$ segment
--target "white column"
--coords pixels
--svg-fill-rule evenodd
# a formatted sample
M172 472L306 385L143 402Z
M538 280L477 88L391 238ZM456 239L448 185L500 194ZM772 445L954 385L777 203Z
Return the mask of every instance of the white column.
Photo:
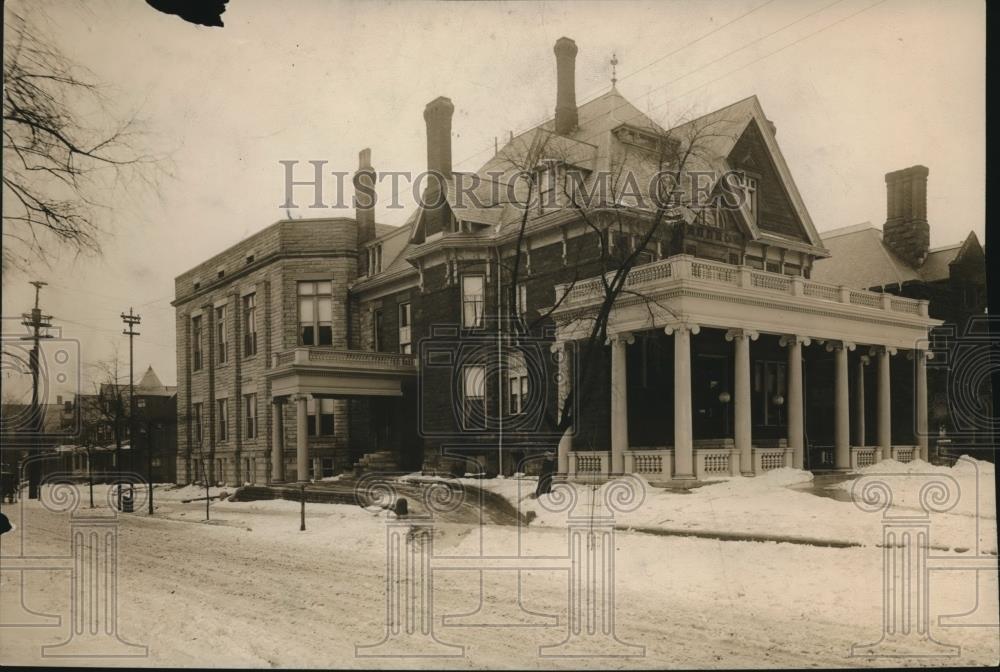
M929 356L929 352L922 350L914 351L915 363L915 426L916 438L921 460L929 462L928 447L929 440L928 433L928 405L926 361Z
M272 405L272 450L271 454L272 464L272 471L271 478L272 482L284 482L285 478L284 467L284 443L283 404L276 400Z
M634 342L634 338L630 333L611 335L608 340L611 346L611 474L619 474L624 473L624 453L628 448L629 443L628 434L627 371L626 346Z
M850 421L848 370L848 351L854 347L846 343L828 343L827 350L835 352L835 420L834 433L835 465L836 469L848 469L850 465L850 443L849 439Z
M892 457L891 444L891 401L890 378L890 356L893 350L883 347L878 350L878 418L877 422L878 444L882 452L883 457Z
M691 334L697 334L700 329L698 325L681 324L665 328L665 333L674 335L674 457L675 463L674 478L679 480L694 479L692 411L691 388Z
M854 445L859 446L864 446L866 441L865 414L865 367L869 360L868 356L862 355L858 360L855 390L855 421L853 426L854 432Z
M562 422L565 401L572 389L570 358L571 353L567 342L558 342L551 347L552 352L558 357L558 377L557 381L558 393L557 397L558 409L557 418ZM573 426L566 426L560 438L557 451L557 474L567 474L569 469L569 455L573 448Z
M804 465L804 403L802 369L802 345L810 344L810 339L796 336L784 336L780 341L781 345L787 346L787 359L788 426L787 445L792 451L792 466L797 469L802 469Z
M300 395L295 398L296 404L296 446L297 468L297 480L300 482L308 482L308 410L307 405L308 395Z
M750 372L750 340L756 340L757 333L735 328L726 332L725 339L734 343L734 445L740 455L740 471L745 475L753 475L752 451L752 426Z

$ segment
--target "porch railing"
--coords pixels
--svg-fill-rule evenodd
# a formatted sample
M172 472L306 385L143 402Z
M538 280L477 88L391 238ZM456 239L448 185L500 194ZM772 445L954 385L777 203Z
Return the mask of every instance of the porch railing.
M610 451L574 451L569 453L569 477L577 479L596 478L606 478L610 472Z
M651 480L670 480L672 475L673 450L669 449L649 448L635 448L624 452L624 467L626 473L632 473L641 475Z
M775 448L753 448L754 470L754 474L760 474L772 470L791 466L791 451L783 447Z
M301 347L273 354L272 364L275 368L294 364L299 365L312 364L325 365L338 365L353 368L385 370L397 371L415 369L415 359L413 355L355 350L308 347Z
M874 464L880 460L880 454L881 450L877 447L863 446L861 447L855 446L850 447L850 467L853 469L863 468Z
M892 459L905 463L912 461L915 457L919 455L919 450L918 446L899 445L901 446L891 446Z
M928 302L808 280L800 276L793 276L682 255L674 256L633 268L625 282L625 289L632 289L645 284L665 280L688 280L768 291L795 297L802 297L821 301L861 306L866 308L928 317ZM600 276L556 286L556 296L560 297L568 292L562 305L592 301L605 295ZM608 283L614 278L614 272L604 275Z

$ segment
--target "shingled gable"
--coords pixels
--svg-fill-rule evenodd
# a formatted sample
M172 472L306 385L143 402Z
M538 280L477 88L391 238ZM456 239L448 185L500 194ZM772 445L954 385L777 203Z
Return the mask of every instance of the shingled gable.
M624 128L646 129L684 143L694 140L698 146L697 156L690 157L690 169L710 169L720 175L736 168L734 152L751 143L755 144L754 159L760 163L780 192L774 199L783 211L784 226L758 228L746 204L734 221L748 238L780 247L802 250L819 257L829 256L806 208L775 138L772 127L755 95L672 128L667 132L613 89L578 108L579 124L573 132L564 136L554 135L554 118L512 138L476 172L481 181L477 194L486 208L471 207L467 202L457 202L455 180L465 179L459 174L447 182L447 201L456 219L484 225L483 235L504 233L521 222L522 210L508 203L496 202L496 192L490 193L489 183L504 172L504 179L521 168L518 161L534 143L545 142L545 154L583 170L585 175L612 170L614 158L621 156L624 146L616 132ZM423 241L421 208L411 222L410 242L422 245ZM690 222L696 217L689 209L681 208L684 218Z

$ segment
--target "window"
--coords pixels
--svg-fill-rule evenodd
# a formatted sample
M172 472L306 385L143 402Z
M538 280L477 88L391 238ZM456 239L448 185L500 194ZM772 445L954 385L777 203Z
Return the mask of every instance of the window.
M246 258L246 263L247 265L251 265L255 260L255 255L253 254L248 254Z
M485 406L486 400L485 367L478 365L468 365L463 368L463 377L462 381L463 387L463 408L462 419L463 429L485 429Z
M195 372L202 369L202 316L199 315L192 318L192 368Z
M553 161L548 161L546 167L540 171L539 178L539 212L544 213L547 207L550 210L557 207L557 188L560 176L560 166Z
M254 393L244 395L245 438L250 439L256 438L257 434L257 409L256 407L257 395Z
M228 438L228 399L218 399L217 404L218 430L217 440L220 442L225 442Z
M529 382L523 353L511 353L508 370L508 414L513 415L518 415L524 412L529 390Z
M194 445L199 446L202 444L203 429L202 422L202 403L194 403L192 406L192 416L191 420L192 426L192 436Z
M250 458L244 458L244 483L253 483L253 473L251 469Z
M377 308L373 313L373 349L376 353L382 351L383 310Z
M522 316L527 313L527 308L526 283L519 283L516 292L516 310L518 315Z
M217 277L218 279L222 279L223 278L225 274L225 270L224 269L220 269L217 273Z
M411 337L411 304L407 302L399 304L399 351L403 354L412 354Z
M223 365L227 360L227 341L226 318L226 306L220 306L216 308L216 323L217 343L218 363Z
M243 297L243 320L244 342L244 357L249 357L257 354L257 335L256 312L256 295L253 293Z
M310 398L307 405L308 416L307 429L308 436L332 436L334 433L334 399L328 399Z
M760 423L766 426L780 426L785 424L784 408L785 404L786 366L785 362L757 360L755 364L753 386L757 404L754 410L760 419Z
M299 344L307 346L322 345L332 345L332 310L331 281L307 281L298 283L299 313Z
M464 328L477 328L482 326L482 320L484 309L484 275L462 275L462 282L462 323Z
M367 248L368 270L368 275L373 275L382 271L382 246L380 242Z
M331 477L334 475L334 462L333 458L322 458L322 478Z
M741 183L751 215L752 221L756 222L758 210L758 183L756 178L748 175L744 174Z

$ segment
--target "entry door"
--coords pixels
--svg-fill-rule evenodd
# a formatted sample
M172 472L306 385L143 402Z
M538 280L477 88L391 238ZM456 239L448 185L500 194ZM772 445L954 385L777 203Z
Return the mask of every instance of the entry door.
M730 359L724 355L712 355L698 354L693 359L692 382L693 421L694 439L726 438L730 435L731 425L729 414L731 412L733 392L729 380L729 371ZM729 401L725 401L727 394Z

